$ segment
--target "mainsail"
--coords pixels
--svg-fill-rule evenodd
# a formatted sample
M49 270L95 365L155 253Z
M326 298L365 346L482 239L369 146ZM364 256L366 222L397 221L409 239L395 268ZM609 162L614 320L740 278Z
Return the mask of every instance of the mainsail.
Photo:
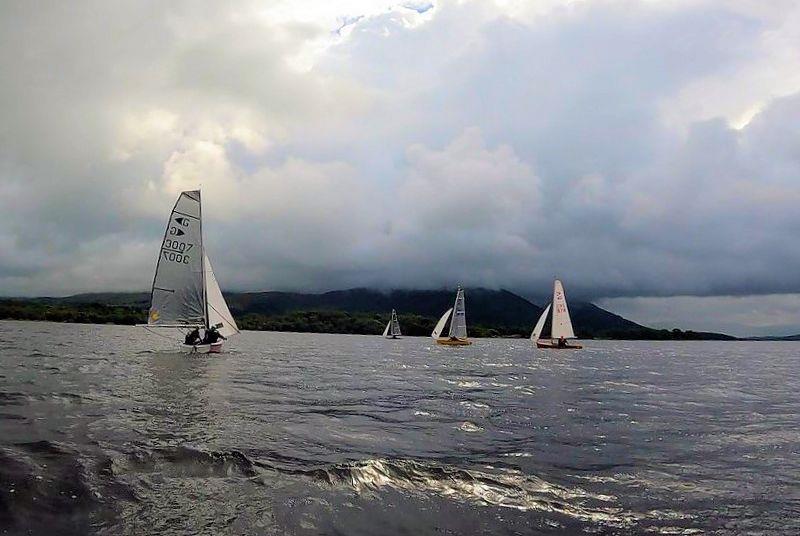
M457 294L453 310L453 318L450 326L449 335L450 338L467 339L467 334L464 297L463 289L459 288Z
M401 333L399 323L397 317L396 311L393 308L390 320L387 324L385 329L383 333L383 337L392 338L400 337Z
M452 307L445 312L437 323L432 333L431 332L431 337L435 339L439 338L439 337L453 310Z
M204 254L207 305L208 317L208 327L215 326L221 335L227 337L240 332L229 310L213 272L210 262Z
M151 295L151 305L148 317L148 325L163 327L205 326L207 322L204 276L200 191L187 191L181 193L171 213L159 254Z
M548 304L544 310L535 326L530 338L534 342L539 340L540 336L545 324L549 313L551 308L551 304Z
M555 280L552 306L553 304L553 317L551 335L551 339L559 339L563 337L567 339L576 337L574 333L568 309L565 295L562 284L560 280Z
M205 254L202 239L202 216L200 190L182 192L172 210L160 251L151 294L151 305L148 317L148 326L159 327L187 328L191 327L206 328L215 327L224 338L239 332L238 328L229 310L213 272L210 262Z
M401 336L401 332L399 323L396 311L393 308L390 323L391 327L390 332L391 336Z

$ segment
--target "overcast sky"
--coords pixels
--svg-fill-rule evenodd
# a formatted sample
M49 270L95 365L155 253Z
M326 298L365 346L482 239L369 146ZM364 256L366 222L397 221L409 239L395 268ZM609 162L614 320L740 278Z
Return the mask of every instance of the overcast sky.
M202 186L207 249L224 290L324 290L357 286L438 288L460 284L508 288L532 297L548 294L554 274L563 279L569 296L595 300L634 319L702 329L718 326L737 333L800 331L800 215L800 2L793 0L528 0L403 2L381 1L288 1L136 2L1 2L0 7L0 295L35 295L149 288L164 224L178 191Z

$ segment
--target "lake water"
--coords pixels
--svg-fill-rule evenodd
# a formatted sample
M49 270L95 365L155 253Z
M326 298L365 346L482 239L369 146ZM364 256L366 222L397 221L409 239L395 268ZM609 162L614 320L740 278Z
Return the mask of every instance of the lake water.
M536 350L525 340L478 340L468 348L437 347L421 337L389 341L379 337L247 332L231 341L220 356L191 356L175 350L171 342L133 327L0 322L0 534L673 534L799 534L800 523L800 343L589 341L584 352Z

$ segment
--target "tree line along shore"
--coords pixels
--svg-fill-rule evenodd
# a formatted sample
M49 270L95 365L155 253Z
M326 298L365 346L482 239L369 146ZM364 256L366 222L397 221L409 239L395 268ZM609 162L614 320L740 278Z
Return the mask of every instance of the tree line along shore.
M390 316L390 312L349 311L326 309L305 309L275 312L237 311L234 307L234 314L239 327L244 330L375 335L381 334ZM147 308L140 304L119 304L96 302L73 302L68 299L9 299L0 299L0 319L99 324L135 325L145 323L147 318ZM584 339L651 340L735 340L735 337L720 334L678 330L654 329L633 323L614 326L605 326L595 320L594 325L581 321L581 315L576 315L575 330L578 337ZM479 317L479 321L473 321L469 327L470 336L478 338L496 337L527 338L532 328L528 323L488 322ZM436 316L399 312L398 316L404 336L428 336L436 321Z

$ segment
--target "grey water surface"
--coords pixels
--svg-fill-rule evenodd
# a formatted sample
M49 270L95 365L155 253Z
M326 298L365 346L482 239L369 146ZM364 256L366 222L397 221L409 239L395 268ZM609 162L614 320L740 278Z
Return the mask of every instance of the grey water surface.
M343 534L800 534L800 343L588 341L583 352L535 350L527 340L477 340L470 348L438 347L422 337L393 340L364 336L247 332L229 342L221 356L191 356L177 350L173 342L133 327L0 322L0 534Z

